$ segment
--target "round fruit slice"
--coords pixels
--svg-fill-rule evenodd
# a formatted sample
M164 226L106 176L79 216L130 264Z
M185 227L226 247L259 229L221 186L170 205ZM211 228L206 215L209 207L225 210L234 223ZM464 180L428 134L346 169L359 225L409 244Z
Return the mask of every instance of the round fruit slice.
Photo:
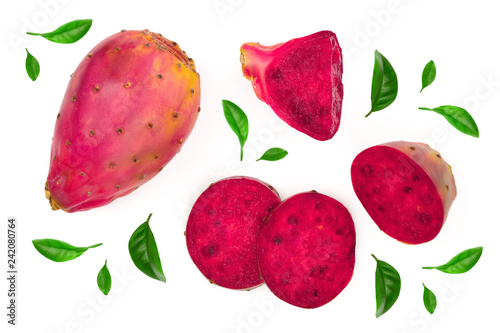
M250 289L258 286L263 283L259 275L256 250L257 237L266 217L280 202L279 194L269 185L256 179L248 177L231 177L216 182L203 192L194 204L187 223L186 234L187 247L192 260L205 277L217 285L232 289Z
M263 279L272 292L279 298L293 305L304 308L316 308L333 300L347 285L352 277L355 261L355 230L353 221L347 209L341 203L330 197L313 191L295 195L282 202L273 212L262 229L258 239L257 248L260 271Z

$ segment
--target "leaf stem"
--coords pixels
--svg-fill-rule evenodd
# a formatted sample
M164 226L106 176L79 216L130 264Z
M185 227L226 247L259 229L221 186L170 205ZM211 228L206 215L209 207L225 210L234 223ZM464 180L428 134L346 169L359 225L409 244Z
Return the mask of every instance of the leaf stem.
M240 147L240 161L244 160L243 159L243 147Z
M87 247L90 248L94 248L98 247L102 245L102 243L101 243Z
M26 34L36 36L42 35L39 33L26 32Z
M420 107L417 109L421 110L432 111L432 109L424 107Z
M152 213L150 213L146 221L147 222L149 223L150 219L152 215Z
M372 258L373 257L377 262L378 260L374 254L371 254Z
M365 115L365 118L369 116L373 111L372 109L368 114Z
M422 269L434 269L437 267L422 267Z

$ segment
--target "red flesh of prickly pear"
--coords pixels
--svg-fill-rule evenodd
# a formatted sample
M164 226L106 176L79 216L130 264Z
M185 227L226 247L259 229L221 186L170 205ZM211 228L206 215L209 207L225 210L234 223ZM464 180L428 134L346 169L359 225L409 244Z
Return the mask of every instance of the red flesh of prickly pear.
M268 215L280 202L280 197L273 187L257 179L249 177L231 177L220 180L213 184L200 195L193 207L188 220L186 230L186 242L189 253L193 261L206 278L218 285L226 288L247 290L259 286L263 283L259 273L256 245L258 235Z
M304 308L317 308L333 300L348 284L352 278L355 261L355 249L356 237L354 223L347 209L338 201L325 195L312 191L297 194L283 201L271 214L259 234L257 245L257 252L259 268L264 281L271 291L279 298L290 304Z
M91 50L79 65L70 80L56 122L52 145L50 166L45 191L53 210L60 209L69 212L87 210L108 204L115 199L128 194L155 176L177 154L192 130L198 115L200 102L200 81L192 59L187 57L177 44L155 33L145 31L123 31L108 37Z
M342 76L343 70L341 49L334 33L330 31L321 31L314 34L267 47L256 43L246 43L241 46L241 60L243 75L251 81L257 97L269 105L280 118L295 129L321 141L331 139L337 131L340 123L343 94Z
M368 148L357 155L352 164L351 171L352 183L356 194L364 207L379 228L391 237L408 244L419 244L430 241L436 237L441 229L447 217L448 212L457 194L457 190L451 168L443 159L437 151L422 143L414 142L395 141Z

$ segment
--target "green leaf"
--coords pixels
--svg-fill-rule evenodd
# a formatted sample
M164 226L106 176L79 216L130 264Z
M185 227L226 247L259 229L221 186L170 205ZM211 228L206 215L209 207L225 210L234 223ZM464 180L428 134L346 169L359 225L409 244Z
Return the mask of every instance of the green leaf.
M276 161L284 158L288 153L286 150L279 148L274 147L276 148L271 148L266 151L257 161L263 160L272 161Z
M29 53L28 49L26 49L27 54L25 63L26 71L31 80L34 81L38 78L40 71L40 67L39 63L35 57Z
M436 68L434 63L431 59L426 65L422 73L422 87L420 93L425 88L431 84L435 80L436 74Z
M476 247L463 251L452 258L450 261L443 265L438 266L426 267L421 267L424 269L436 269L449 274L459 274L464 273L470 270L478 261L482 255L483 247Z
M437 300L435 294L422 283L424 288L423 297L424 306L430 314L433 314L436 308L437 304Z
M430 109L432 108L419 107L419 110L433 111L445 117L446 120L454 127L463 133L477 138L479 137L479 131L477 126L474 120L470 114L464 109L456 106L449 105L446 105Z
M166 279L163 272L161 263L157 247L154 236L150 228L149 223L152 214L149 214L147 220L136 229L130 238L128 246L130 256L136 267L145 274L150 277L159 281L166 282Z
M51 239L37 239L32 241L33 244L37 251L44 256L49 259L56 262L62 262L71 260L76 258L80 256L89 249L97 247L102 245L102 243L86 247L76 247L65 242L59 240Z
M248 119L246 115L241 108L232 102L227 100L222 100L223 109L226 120L230 127L237 136L239 140L240 146L240 162L243 158L243 147L247 139L249 130Z
M377 263L375 278L376 304L376 317L378 318L391 308L399 297L401 286L401 281L400 276L396 269L386 262L379 260L372 254Z
M68 44L73 43L79 40L88 32L91 27L92 23L92 19L83 19L81 20L75 20L67 23L59 27L55 30L51 32L45 33L37 33L27 32L28 35L41 36L45 38L50 41L57 43Z
M97 278L97 283L99 288L104 295L108 295L109 292L111 288L112 281L110 273L107 267L107 260L106 260L104 265L99 272Z
M396 72L390 63L382 54L375 50L375 61L372 80L371 99L371 109L369 113L364 116L367 117L373 112L382 110L391 104L396 98L398 91L398 82Z

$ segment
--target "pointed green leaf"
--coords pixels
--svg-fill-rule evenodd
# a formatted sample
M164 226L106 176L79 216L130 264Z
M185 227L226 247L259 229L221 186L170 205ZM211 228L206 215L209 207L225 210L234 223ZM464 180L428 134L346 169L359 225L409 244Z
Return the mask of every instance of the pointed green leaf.
M271 148L266 151L257 161L263 160L272 161L276 161L284 158L288 153L286 150L279 148L274 147L276 148Z
M230 127L237 136L239 140L240 146L240 162L243 158L243 147L247 139L249 130L248 118L241 108L232 102L227 100L222 100L223 109L226 120Z
M396 269L386 262L379 260L372 254L377 263L375 278L376 304L376 317L378 318L391 308L399 297L401 286L401 281L400 276Z
M423 294L423 299L424 305L427 310L430 314L433 314L436 308L437 304L437 300L435 294L423 284L424 289Z
M106 260L104 265L99 272L97 278L97 283L99 288L104 295L108 295L109 292L111 288L112 281L110 273L107 267L107 260Z
M32 241L33 245L37 251L48 259L57 262L62 262L71 260L76 258L80 256L89 249L97 247L103 244L101 243L86 247L76 247L65 242L59 240L51 239L37 239Z
M81 20L75 20L67 23L59 27L55 30L51 32L45 33L37 33L27 32L28 35L41 36L45 38L50 41L57 43L68 44L73 43L79 40L88 32L92 25L92 19L83 19Z
M420 93L425 88L431 84L435 80L436 74L436 68L434 63L431 59L426 65L422 73L422 87Z
M25 63L26 71L29 77L34 81L38 78L40 71L40 67L39 63L35 57L29 53L28 49L26 49L27 54Z
M464 109L456 106L449 105L446 105L430 109L432 108L419 107L419 110L433 111L441 115L454 127L458 130L465 134L478 138L479 136L479 131L477 126L474 120L470 114Z
M163 271L155 239L149 225L149 221L152 215L150 214L147 220L136 229L130 238L128 246L130 256L136 267L145 274L154 279L164 282L167 282Z
M483 247L476 247L461 252L452 258L450 261L443 265L438 266L426 267L421 267L424 269L436 269L449 274L459 274L464 273L470 270L478 261L482 255Z
M392 104L396 97L398 92L398 82L396 72L390 63L382 54L375 50L375 61L372 80L371 99L371 109L369 113L364 116L367 117L373 112L381 110Z

